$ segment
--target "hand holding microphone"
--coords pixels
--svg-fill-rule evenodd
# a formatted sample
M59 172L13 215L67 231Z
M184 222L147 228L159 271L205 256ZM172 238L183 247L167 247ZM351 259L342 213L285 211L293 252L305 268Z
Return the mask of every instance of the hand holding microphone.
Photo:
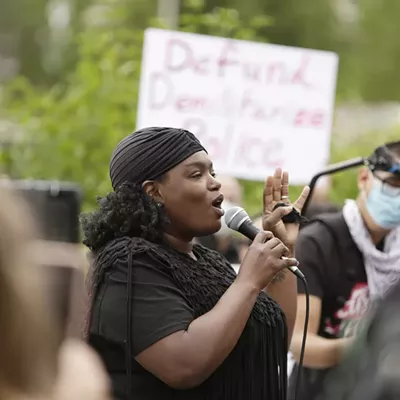
M297 267L298 263L296 259L287 257L290 255L289 249L277 238L270 232L260 231L253 223L246 212L240 207L234 207L227 210L225 217L225 221L228 227L242 234L253 241L242 263L241 268L242 274L254 276L259 280L262 288L268 285L277 273L286 268L287 268L298 277L302 279L304 276Z
M268 286L277 274L285 268L296 267L298 263L296 259L285 257L289 254L289 250L279 239L275 238L271 232L260 231L249 248L247 253L241 265L238 278L241 279L245 279L252 282L260 291L264 288Z
M250 219L246 211L239 207L230 208L225 214L226 225L230 228L241 233L253 242L241 266L241 270L246 268L248 274L254 268L262 272L260 277L265 287L279 271L287 268L299 278L304 279L302 272L297 268L298 262L293 258L288 258L293 252L299 230L299 224L296 219L286 218L292 214L300 215L305 202L309 194L309 187L305 187L297 200L292 205L289 199L289 178L288 173L277 167L273 176L268 177L265 184L263 200L263 226L264 232L260 232ZM254 263L252 267L247 265Z

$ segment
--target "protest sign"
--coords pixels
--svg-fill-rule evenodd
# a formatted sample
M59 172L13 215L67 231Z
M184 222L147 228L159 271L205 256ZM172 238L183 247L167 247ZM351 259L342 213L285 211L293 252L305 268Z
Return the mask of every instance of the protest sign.
M216 172L252 180L262 180L279 165L290 172L291 184L307 184L311 177L327 164L329 158L331 130L335 93L338 58L335 53L329 52L236 40L210 36L157 29L152 28L145 31L137 124L138 129L149 126L168 126L187 129L196 134L207 149L214 163Z

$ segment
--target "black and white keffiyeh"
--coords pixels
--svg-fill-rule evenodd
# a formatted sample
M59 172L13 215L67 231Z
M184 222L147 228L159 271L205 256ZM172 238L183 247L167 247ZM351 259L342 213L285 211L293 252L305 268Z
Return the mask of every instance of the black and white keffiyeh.
M353 200L347 200L343 208L344 218L354 241L363 256L367 277L370 296L370 300L378 300L384 297L389 290L400 280L400 227L395 228L386 236L383 251L378 250L372 240L363 220L357 203Z

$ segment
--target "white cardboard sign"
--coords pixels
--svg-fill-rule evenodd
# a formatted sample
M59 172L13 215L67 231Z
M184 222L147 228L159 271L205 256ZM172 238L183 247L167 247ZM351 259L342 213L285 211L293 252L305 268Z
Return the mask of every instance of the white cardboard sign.
M137 129L149 126L168 126L187 129L195 133L207 150L214 163L216 172L251 180L262 180L279 165L289 171L292 185L308 183L311 177L327 164L329 157L332 119L334 106L338 58L335 53L244 41L157 29L152 28L145 31L137 124Z

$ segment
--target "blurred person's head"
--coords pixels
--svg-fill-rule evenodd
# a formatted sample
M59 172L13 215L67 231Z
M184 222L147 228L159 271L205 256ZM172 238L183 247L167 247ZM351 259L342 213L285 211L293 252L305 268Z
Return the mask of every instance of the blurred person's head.
M224 200L222 206L225 212L229 209L235 206L240 206L242 203L242 189L240 184L237 179L229 176L219 176L218 174L218 179L221 185L221 191L224 195ZM232 237L233 232L226 224L224 218L221 218L221 229L214 234L220 238Z
M221 185L221 191L224 195L225 201L235 205L242 205L242 188L239 182L236 178L230 176L222 175L218 175L218 180Z
M329 202L329 194L331 190L332 186L332 181L330 176L326 175L321 177L317 180L317 181L310 199L311 202L315 204L323 204Z
M216 237L221 238L232 237L233 232L227 225L224 218L222 218L221 221L221 227L219 231L214 234ZM237 204L231 202L226 200L224 200L221 206L222 208L225 212L229 209L237 205Z
M370 159L370 165L361 169L358 176L358 187L359 191L358 204L364 220L369 230L376 233L385 233L396 227L400 226L400 142L389 143L376 149L373 155Z
M30 257L28 249L33 238L34 224L27 206L19 199L3 188L0 192L0 224L1 228L0 239L0 398L12 398L12 396L34 396L49 393L53 385L57 369L57 341L51 325L51 319L41 291L41 277L35 269Z
M221 220L221 227L218 231L211 235L197 238L197 241L204 246L216 251L217 251L226 257L229 262L235 264L240 262L241 258L240 254L241 244L240 240L235 240L235 235L231 229L226 224L223 217ZM242 188L238 180L230 176L222 175L218 175L218 180L221 185L221 189L220 189L224 196L224 200L221 207L226 211L231 208L242 204Z
M257 216L253 216L252 219L253 222L256 227L261 230L263 229L262 219L262 215L255 215Z
M240 250L241 242L239 237L227 226L224 217L221 220L221 227L219 231L214 234L196 238L196 241L200 244L212 250L218 251L221 254L232 264L239 263L241 259L240 254ZM236 205L225 200L222 204L222 208L226 211L232 207Z

